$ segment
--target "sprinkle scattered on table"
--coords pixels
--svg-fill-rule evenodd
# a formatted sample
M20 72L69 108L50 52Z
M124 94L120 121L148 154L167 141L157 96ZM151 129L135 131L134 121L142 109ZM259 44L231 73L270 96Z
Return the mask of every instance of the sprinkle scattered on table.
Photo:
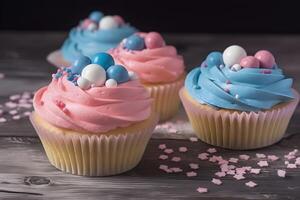
M279 170L281 169L277 170L277 175L280 177L284 178L286 175L286 171L284 170Z
M208 189L203 187L198 187L197 190L199 193L207 193L208 191Z
M253 182L254 181L250 181L246 183L245 184L245 185L252 188L257 186L257 183Z

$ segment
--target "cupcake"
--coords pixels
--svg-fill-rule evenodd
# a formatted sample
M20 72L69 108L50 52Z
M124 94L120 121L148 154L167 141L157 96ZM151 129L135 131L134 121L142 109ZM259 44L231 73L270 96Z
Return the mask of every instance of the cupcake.
M183 84L185 76L184 68L185 68L182 56L178 55L176 48L174 46L166 45L164 40L160 34L156 32L151 32L149 33L137 33L123 40L118 47L110 51L116 62L122 65L128 69L128 71L136 73L141 82L147 89L151 93L151 97L154 98L154 110L160 115L160 121L164 121L175 115L179 107L180 101L178 93Z
M136 30L135 28L124 22L124 21L121 17L117 15L111 16L104 16L100 11L93 11L89 16L89 17L81 21L77 27L72 28L69 34L69 37L65 40L61 49L53 52L47 57L48 61L58 67L64 66L68 66L75 61L78 55L82 55L90 57L99 52L104 52L110 49L115 47L125 38L133 34Z
M281 68L276 64L274 56L268 51L264 50L260 50L253 56L248 56L245 50L241 46L234 45L227 48L223 53L217 52L210 53L200 67L193 69L187 76L184 87L180 91L180 97L192 126L197 136L205 142L213 145L231 149L254 149L270 145L276 143L283 137L291 117L299 101L299 94L296 90L292 89L292 79L286 77L283 73Z
M88 176L105 176L118 174L129 170L135 167L140 161L153 130L158 120L157 114L152 111L152 99L146 89L134 77L130 77L126 69L120 65L114 65L114 61L110 55L105 53L101 53L95 56L99 58L97 63L93 63L86 57L81 57L77 64L70 68L58 69L57 73L53 75L52 81L49 85L38 90L35 94L33 102L34 106L34 110L30 119L40 138L49 160L52 165L61 170L72 174Z

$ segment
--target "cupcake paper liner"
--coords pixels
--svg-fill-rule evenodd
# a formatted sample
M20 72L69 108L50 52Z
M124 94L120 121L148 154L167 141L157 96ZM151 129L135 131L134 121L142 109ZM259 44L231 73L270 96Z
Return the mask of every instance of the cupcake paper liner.
M89 176L106 176L118 174L129 170L135 167L140 161L142 157L153 130L158 120L157 116L153 115L148 119L125 128L120 128L104 133L97 134L77 132L59 128L52 125L42 119L35 112L29 117L39 136L49 160L52 165L61 170L71 174Z
M293 89L293 91L295 98L293 101L279 104L268 110L256 112L245 112L230 110L225 110L223 109L217 110L207 105L200 104L191 97L184 88L180 90L180 97L196 135L203 141L209 144L231 149L240 149L240 150L260 148L274 144L282 138L287 128L288 124L299 101L299 93Z
M144 85L150 93L152 98L154 98L154 104L153 102L154 110L154 111L158 113L159 115L160 122L164 121L170 118L176 114L178 112L180 103L180 99L178 93L180 89L183 85L185 76L182 76L181 78L176 81L171 83L161 84L151 84L153 85L148 84L144 84Z
M70 62L69 62L65 60L64 59L60 50L58 50L51 52L47 57L47 61L55 66L59 68L60 67L65 67L70 66Z

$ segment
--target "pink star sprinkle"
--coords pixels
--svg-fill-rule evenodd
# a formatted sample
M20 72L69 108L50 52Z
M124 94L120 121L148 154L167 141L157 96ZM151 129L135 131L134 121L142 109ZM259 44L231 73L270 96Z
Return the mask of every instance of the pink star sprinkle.
M197 142L198 140L198 138L196 137L191 137L189 138L191 142Z
M213 163L217 162L217 158L214 156L209 158L209 162L213 162Z
M14 115L18 113L18 111L16 110L10 110L9 113L10 115Z
M211 153L216 153L218 151L214 148L211 148L207 149L207 152L213 154Z
M190 163L189 165L191 169L199 169L199 165L195 163Z
M229 171L229 168L227 164L224 164L220 166L222 172L226 172Z
M230 162L226 160L225 160L221 158L221 159L218 160L218 164L220 165L227 164Z
M236 174L242 175L246 173L246 169L242 167L240 168L236 168Z
M187 152L188 151L187 147L179 147L179 152Z
M256 153L256 157L259 158L266 158L266 155L264 154Z
M11 108L16 108L17 106L17 104L13 102L6 102L5 105L6 107Z
M298 157L295 162L296 165L300 165L300 158L299 160L300 157Z
M241 174L237 174L233 176L236 180L241 180L246 178Z
M285 161L284 164L287 165L289 164L289 161Z
M228 165L228 168L231 169L235 169L237 167L233 165Z
M239 159L237 158L231 158L230 157L229 162L233 163L237 163Z
M200 153L199 155L198 153L198 158L201 160L207 160L208 159L208 155L210 154L206 153Z
M202 193L207 193L208 191L208 189L207 188L199 187L197 188L197 192Z
M12 95L8 98L13 101L17 100L21 98L21 95L19 94L15 94L17 95Z
M28 116L32 114L31 113L30 111L27 111L23 113L24 116Z
M256 168L252 168L250 171L250 173L255 174L260 174L261 170L262 169Z
M272 161L275 161L279 159L280 158L274 155L268 155L267 158Z
M179 157L172 157L171 161L176 162L180 162L181 160L181 158Z
M22 117L19 115L15 115L11 118L14 120L18 120Z
M164 151L165 153L170 154L174 152L174 150L172 149L165 149Z
M186 175L188 177L193 177L197 176L197 173L193 171L189 171L191 172L187 172Z
M226 172L228 175L235 175L235 170L230 170Z
M217 185L221 185L222 183L223 182L219 179L217 179L213 178L211 182Z
M250 156L246 155L239 155L239 158L243 160L249 160Z
M252 181L248 181L250 182L245 183L245 185L252 188L257 186L258 185L254 182Z
M277 170L277 174L278 176L283 178L286 177L286 171L284 170L279 170L281 169Z
M290 155L285 155L284 157L289 160L295 159L295 157L296 156L292 155L288 154Z
M166 149L166 144L161 144L157 147L162 150Z
M291 163L287 165L287 168L292 169L297 168L297 165L295 164L291 164Z
M161 155L160 154L159 159L164 160L168 159L168 156L166 155Z
M0 119L0 123L8 122L7 121L5 118L1 117Z
M168 168L171 170L175 173L178 173L184 171L182 169L177 167L172 167L174 168Z
M257 164L258 166L263 167L267 167L268 166L268 162L266 161L259 161Z
M219 177L225 177L226 175L226 173L224 172L216 172L215 175Z
M161 165L160 164L159 169L164 170L168 169L168 166L166 165Z

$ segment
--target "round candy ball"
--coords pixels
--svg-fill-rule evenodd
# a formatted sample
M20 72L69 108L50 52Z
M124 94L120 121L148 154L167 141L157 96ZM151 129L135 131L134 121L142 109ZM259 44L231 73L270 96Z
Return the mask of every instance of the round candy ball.
M140 36L135 34L133 35L132 35L126 39L124 46L126 49L135 50L141 50L145 48L145 42L143 38Z
M95 23L91 20L89 19L85 19L81 22L80 26L85 29L87 29L90 24Z
M97 28L97 27L96 23L90 23L87 28L87 29L91 31L95 31Z
M103 30L106 30L116 28L118 27L118 23L113 16L106 16L102 18L99 23L99 28Z
M232 45L225 49L223 53L223 60L225 65L227 66L231 66L235 64L239 64L242 58L246 57L247 55L246 51L241 47L237 45Z
M223 64L223 62L222 53L220 52L214 51L216 52L211 52L207 57L205 61L205 62L208 67L219 66L222 64Z
M91 20L97 23L99 22L104 15L102 12L98 11L94 11L90 13L89 18Z
M114 61L113 57L110 54L102 52L100 53L95 54L92 58L92 62L93 64L97 64L101 66L106 70L111 66L114 65Z
M118 85L116 80L112 79L108 79L105 83L105 86L109 88L117 87L117 85Z
M259 60L253 56L247 56L243 58L242 59L240 63L241 66L245 68L259 68L260 64L259 65Z
M255 55L255 59L256 58L258 59L260 63L260 67L265 68L272 68L276 65L275 60L275 59L272 53L266 50L262 50L258 51Z
M120 16L118 15L114 15L113 17L118 24L120 26L124 24L125 24L125 23L124 19Z
M106 70L105 72L104 68L97 64L89 64L91 65L87 65L82 71L81 76L89 81L92 85L97 86L101 86L105 83L106 79Z
M236 71L242 70L241 69L241 65L239 64L234 64L231 68L231 70Z
M84 67L90 64L91 64L91 62L90 58L86 56L80 55L73 63L73 64L70 69L72 70L70 71L74 74L81 74L82 71Z
M80 88L85 90L90 88L91 86L91 82L86 79L82 77L79 77L77 80L77 84Z
M107 72L107 75L109 79L113 79L117 81L117 83L121 83L125 82L129 80L129 75L127 69L120 65L114 65L110 67L109 67L106 72Z
M145 37L145 44L148 49L151 49L163 47L165 44L165 42L163 38L159 33L155 32L152 32L148 33Z

